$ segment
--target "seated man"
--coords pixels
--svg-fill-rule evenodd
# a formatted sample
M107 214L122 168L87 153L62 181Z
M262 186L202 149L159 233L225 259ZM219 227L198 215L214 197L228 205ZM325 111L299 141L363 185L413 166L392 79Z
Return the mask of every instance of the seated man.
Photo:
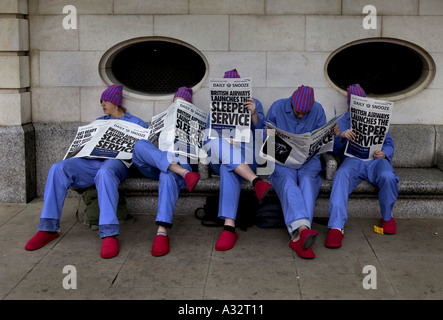
M325 244L326 247L333 248L341 247L344 234L344 226L347 220L347 209L348 197L362 180L367 180L374 185L379 188L379 202L382 216L381 223L384 233L391 234L396 234L396 224L392 214L392 210L398 195L398 178L395 174L391 163L394 153L394 143L388 131L381 150L377 151L373 154L374 159L369 161L365 161L352 157L344 156L344 148L348 140L354 140L356 135L350 128L350 114L349 107L351 95L366 97L366 94L359 84L355 84L347 87L347 96L348 110L344 116L339 120L338 124L340 131L339 136L335 137L334 146L334 153L341 155L344 159L334 176L328 212L330 216L328 226L329 229Z
M315 204L322 182L319 174L322 169L320 155L316 155L298 169L291 168L276 163L274 172L270 175L270 180L282 205L285 222L291 237L289 245L300 257L307 258L316 257L311 247L314 242L318 232L310 229L312 222ZM326 117L322 106L314 98L314 90L307 86L300 86L291 97L278 100L272 104L267 114L266 120L282 130L296 134L301 134L314 131L326 124Z
M133 162L142 173L147 177L151 179L159 180L159 195L156 222L158 226L157 235L154 239L151 252L152 256L161 256L165 255L170 251L169 242L169 238L167 234L167 229L172 227L172 220L175 207L179 195L180 189L187 187L188 191L191 191L200 178L200 173L193 172L187 158L180 156L176 156L165 151L161 151L148 140L141 139L135 144L133 154ZM173 101L180 99L192 103L192 88L180 87L174 96Z
M235 230L235 221L237 213L241 188L241 182L244 178L253 185L259 202L266 194L270 190L271 184L258 178L255 172L257 168L257 164L256 157L258 153L255 144L255 129L262 129L264 126L264 117L262 104L257 99L249 98L244 105L250 112L252 121L251 124L251 135L249 143L241 142L229 141L223 138L207 139L205 146L207 148L211 167L216 174L220 175L220 186L219 209L218 216L224 220L224 228L217 241L215 248L218 251L225 251L233 248L238 237L238 235ZM241 78L236 69L225 72L224 78ZM209 128L209 118L208 116L207 129Z

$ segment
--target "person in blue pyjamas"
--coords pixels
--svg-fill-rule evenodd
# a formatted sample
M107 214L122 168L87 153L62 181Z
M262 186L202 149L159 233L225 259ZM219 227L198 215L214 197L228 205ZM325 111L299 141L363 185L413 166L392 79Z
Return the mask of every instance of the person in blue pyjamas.
M219 207L218 216L224 220L224 229L216 242L215 249L218 251L225 251L233 248L238 237L238 235L235 230L235 221L237 213L241 188L241 181L244 179L250 182L254 187L259 202L264 197L271 188L271 184L258 178L255 172L257 167L257 163L256 158L258 151L255 144L255 129L264 129L264 117L262 103L256 99L249 98L244 105L250 112L252 121L251 124L251 134L249 143L230 141L224 138L206 139L205 148L207 149L211 167L215 174L220 175L220 180ZM241 78L236 69L225 72L224 78ZM208 116L207 129L209 129L209 118Z
M167 229L172 227L172 220L175 207L179 195L180 189L187 187L188 191L191 191L200 178L200 174L193 171L187 159L182 156L177 156L166 151L162 151L155 146L148 140L141 139L135 144L133 154L133 162L142 173L150 179L159 180L159 195L156 220L158 227L157 234L153 242L151 253L154 256L161 256L165 255L170 251L169 240ZM174 96L173 101L181 99L192 103L192 89L184 87L180 87Z
M398 195L398 178L395 173L391 163L394 153L394 143L388 131L381 149L373 154L374 159L369 161L364 161L353 157L343 156L344 148L348 140L354 140L357 136L350 128L350 114L349 107L351 95L366 97L366 94L359 84L355 84L347 87L347 96L348 110L338 123L340 131L340 135L335 137L334 146L334 153L339 153L344 159L334 176L329 206L329 220L328 225L329 231L325 242L325 246L331 248L336 248L341 247L344 236L344 226L347 220L347 211L348 197L362 180L367 180L374 185L379 188L379 202L382 216L381 225L384 233L391 234L396 234L396 223L392 215L392 210Z
M100 211L99 222L99 234L102 239L101 258L112 258L119 253L118 241L116 237L119 233L119 224L116 213L119 196L118 189L119 185L126 177L129 169L118 159L102 159L70 158L51 165L46 183L44 194L44 204L38 227L38 232L28 242L25 247L26 250L35 250L42 247L59 236L60 220L65 199L69 188L73 187L80 188L90 187L95 184L97 191ZM147 128L146 122L130 114L122 105L122 85L111 85L101 95L101 105L106 116L99 117L97 120L117 119L134 123Z
M285 222L291 237L289 245L300 257L314 259L315 255L311 247L318 233L317 231L311 229L315 203L322 181L319 175L322 168L319 154L297 169L290 168L276 163L274 172L270 175L270 180L282 206ZM282 130L296 134L307 133L319 128L326 124L326 117L322 105L315 101L313 88L301 85L289 98L280 99L274 102L267 113L266 120Z

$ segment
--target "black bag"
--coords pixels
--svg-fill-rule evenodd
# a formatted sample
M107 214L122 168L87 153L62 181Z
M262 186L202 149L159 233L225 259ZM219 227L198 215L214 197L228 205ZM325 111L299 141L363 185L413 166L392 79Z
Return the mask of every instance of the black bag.
M255 222L258 227L265 228L284 228L285 224L283 212L281 204L278 197L273 197L267 196L269 197L264 198L261 204L259 205L256 216L256 222Z
M254 224L258 206L258 200L254 192L242 191L240 194L239 202L236 219L236 226L242 230L245 231ZM201 221L202 225L209 227L222 227L224 224L224 219L218 218L219 199L219 195L206 196L206 204L202 207L195 209L195 216Z
M224 225L224 220L218 217L219 197L218 195L211 195L206 197L206 204L202 207L197 208L194 213L197 219L201 220L201 224L208 227L219 227Z

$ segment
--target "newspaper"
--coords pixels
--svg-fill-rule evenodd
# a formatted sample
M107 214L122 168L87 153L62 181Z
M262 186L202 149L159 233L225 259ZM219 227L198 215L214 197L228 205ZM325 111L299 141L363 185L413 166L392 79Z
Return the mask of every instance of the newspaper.
M326 125L312 132L301 134L295 134L287 132L276 127L267 121L266 124L267 130L275 130L275 135L269 133L260 151L260 156L266 159L291 168L298 169L305 163L318 154L324 153L332 150L334 141L334 128L341 117L336 119L335 115Z
M78 127L76 136L70 146L64 158L67 159L75 157L96 158L107 158L120 159L128 168L132 161L132 153L135 143L140 139L147 139L151 130L142 127L136 124L127 121L115 120L97 120L87 125Z
M361 97L352 95L350 101L350 127L356 135L356 138L352 141L348 141L345 151L345 156L355 157L365 161L372 160L374 152L382 149L383 143L389 129L390 120L394 103L392 102Z
M160 133L164 127L164 119L167 114L168 114L168 110L165 110L159 114L152 117L150 126L149 127L151 130L150 134L148 138L151 142L157 140Z
M163 151L167 151L193 159L197 159L203 151L204 135L204 131L206 127L207 113L189 102L182 100L176 100L165 112L162 116L162 123L161 132L158 139L159 149Z
M244 142L248 143L251 135L251 116L250 112L244 105L247 99L251 97L252 82L250 78L225 78L221 79L211 79L209 84L211 100L210 113L209 139L222 138L231 139L235 141Z

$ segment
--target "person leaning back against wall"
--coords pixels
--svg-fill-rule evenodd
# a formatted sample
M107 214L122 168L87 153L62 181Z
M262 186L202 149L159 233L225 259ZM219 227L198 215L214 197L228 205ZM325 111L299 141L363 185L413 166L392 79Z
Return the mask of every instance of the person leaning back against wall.
M59 237L60 221L64 202L69 188L85 188L96 184L97 194L100 211L99 220L99 233L102 240L101 253L101 258L111 258L117 256L119 252L118 236L120 228L117 216L117 208L119 196L118 189L119 185L127 176L129 170L122 161L115 159L102 159L70 158L54 163L50 168L47 179L44 194L44 204L38 227L38 232L26 243L25 250L37 250L53 240ZM122 105L122 93L123 87L119 85L112 85L102 93L100 103L105 115L96 120L109 120L113 119L135 123L147 129L146 123L139 118L130 114Z

